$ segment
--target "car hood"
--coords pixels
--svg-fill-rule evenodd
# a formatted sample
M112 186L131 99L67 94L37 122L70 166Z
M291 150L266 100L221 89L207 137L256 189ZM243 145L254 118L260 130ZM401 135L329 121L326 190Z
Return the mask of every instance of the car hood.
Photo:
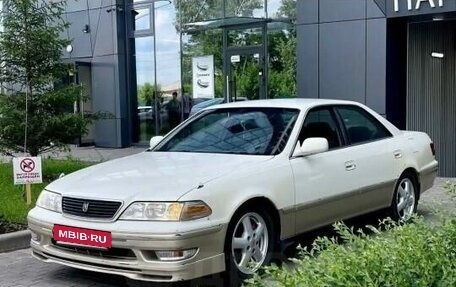
M221 176L227 175L243 166L245 167L257 164L273 158L273 156L257 156L221 154L185 153L159 152L144 152L139 154L95 165L68 175L48 185L46 189L67 196L92 199L119 200L126 202L139 201L176 201L185 194L201 185Z

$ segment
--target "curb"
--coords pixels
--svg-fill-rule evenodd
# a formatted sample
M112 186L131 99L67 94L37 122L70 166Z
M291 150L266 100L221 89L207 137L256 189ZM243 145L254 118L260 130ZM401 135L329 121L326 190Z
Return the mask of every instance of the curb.
M29 248L30 246L31 234L29 230L23 230L25 231L21 231L4 234L0 235L0 253L3 253L17 250Z

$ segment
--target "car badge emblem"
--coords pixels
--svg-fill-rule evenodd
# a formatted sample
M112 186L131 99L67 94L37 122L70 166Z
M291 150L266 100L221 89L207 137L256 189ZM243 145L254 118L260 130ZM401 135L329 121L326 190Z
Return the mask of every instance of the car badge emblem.
M88 213L87 212L89 208L89 203L88 202L84 202L82 206L82 210L84 213Z

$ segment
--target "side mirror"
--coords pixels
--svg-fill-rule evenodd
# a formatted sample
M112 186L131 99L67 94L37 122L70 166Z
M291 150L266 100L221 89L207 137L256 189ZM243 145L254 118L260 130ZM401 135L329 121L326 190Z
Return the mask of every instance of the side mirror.
M163 139L165 137L161 136L155 136L151 138L150 143L150 149L152 149L156 147Z
M298 141L298 144L293 155L294 157L305 156L321 153L325 152L329 150L329 146L328 142L326 138L307 138L300 146Z

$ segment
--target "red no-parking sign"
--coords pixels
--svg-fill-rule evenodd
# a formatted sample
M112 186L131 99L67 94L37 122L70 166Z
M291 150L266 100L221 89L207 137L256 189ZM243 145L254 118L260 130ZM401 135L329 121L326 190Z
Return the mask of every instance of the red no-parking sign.
M19 158L13 158L14 174L14 185L29 184L42 183L41 157L23 157Z

